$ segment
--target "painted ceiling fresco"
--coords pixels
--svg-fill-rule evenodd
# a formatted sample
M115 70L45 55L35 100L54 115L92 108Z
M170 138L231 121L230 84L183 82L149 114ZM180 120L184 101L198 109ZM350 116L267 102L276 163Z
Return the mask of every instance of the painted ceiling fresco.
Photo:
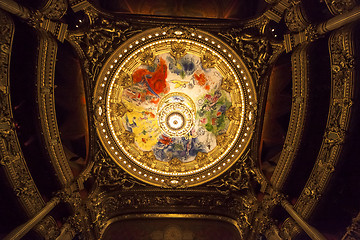
M156 158L161 161L169 161L175 157L183 162L193 161L199 151L207 153L216 147L216 136L225 132L229 124L229 120L224 113L231 105L231 98L229 93L220 88L223 77L216 68L204 68L199 57L192 54L185 54L182 58L176 59L168 53L157 55L151 65L141 65L132 74L133 85L123 91L121 98L127 109L133 109L125 114L122 121L127 131L134 133L136 145L143 151L153 151Z
M94 107L97 113L95 118L99 137L112 159L125 170L144 181L161 186L176 185L183 184L187 186L196 185L213 178L230 167L243 153L252 136L256 111L256 98L254 85L250 74L242 61L231 48L218 39L205 32L194 33L185 29L177 30L171 29L165 30L158 28L139 34L117 49L104 67L98 79L94 95Z

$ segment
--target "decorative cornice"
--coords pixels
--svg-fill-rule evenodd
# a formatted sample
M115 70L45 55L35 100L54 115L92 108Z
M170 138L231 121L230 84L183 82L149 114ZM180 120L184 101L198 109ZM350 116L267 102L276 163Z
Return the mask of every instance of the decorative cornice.
M44 143L49 154L53 166L58 177L59 182L64 186L72 182L74 177L72 173L67 159L62 145L58 128L55 109L54 86L54 80L57 46L56 40L43 31L38 31L40 42L37 66L37 98L39 114L39 118L41 123L41 136L43 137Z
M0 34L3 38L0 38L0 66L2 66L2 70L0 73L0 154L0 165L3 169L9 182L19 201L23 207L26 213L30 217L34 216L46 205L40 194L27 166L18 140L13 121L13 116L10 98L10 77L9 73L11 52L14 32L15 28L13 21L7 14L0 10ZM56 223L52 217L46 218L47 226L52 228L57 229ZM36 231L42 233L40 227L35 227Z
M308 71L308 53L309 45L305 44L295 50L291 57L292 67L293 89L293 98L290 119L287 133L283 148L277 165L271 178L271 182L275 189L281 189L291 169L295 157L299 149L301 139L303 134L305 122L306 112L308 104L308 84L309 80Z
M251 195L236 196L224 195L213 192L198 192L194 195L194 191L165 191L160 189L156 191L128 191L107 193L96 194L96 198L90 198L91 202L88 203L88 208L93 215L94 230L98 238L108 225L108 221L114 217L129 213L149 213L153 211L167 213L178 213L179 207L184 213L184 208L188 212L199 213L197 212L205 213L220 214L224 216L233 217L241 229L245 230L249 227L256 199Z
M354 89L355 76L354 71L354 58L355 54L353 46L353 26L348 26L335 32L333 32L329 39L329 49L331 65L331 97L327 123L321 147L313 169L307 182L301 194L294 207L297 213L305 219L308 219L321 198L335 170L347 133L352 107L351 109Z

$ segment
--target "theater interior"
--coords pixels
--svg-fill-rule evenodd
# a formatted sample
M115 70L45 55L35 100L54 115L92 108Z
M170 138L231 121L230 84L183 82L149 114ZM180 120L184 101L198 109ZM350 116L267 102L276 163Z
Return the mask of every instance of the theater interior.
M170 240L278 240L282 239L351 240L360 239L360 90L360 0L165 0L0 0L0 239L40 239L79 240L83 239Z

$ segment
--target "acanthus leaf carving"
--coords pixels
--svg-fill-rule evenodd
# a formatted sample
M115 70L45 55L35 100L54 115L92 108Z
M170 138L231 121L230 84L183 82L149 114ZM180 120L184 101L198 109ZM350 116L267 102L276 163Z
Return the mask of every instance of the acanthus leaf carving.
M95 158L95 163L93 168L92 173L95 178L95 180L99 187L119 187L123 189L132 189L135 185L140 186L145 186L144 183L138 181L120 168L121 167L117 166L109 156L101 150L97 154Z
M219 35L225 38L238 52L246 64L249 70L252 74L258 86L259 84L260 77L264 75L269 66L269 62L272 52L272 48L269 40L262 37L258 37L245 33L240 29L232 29L231 31L224 33L220 33Z
M105 17L100 15L91 9L85 12L89 17L90 21L92 24L87 32L73 33L68 36L69 40L77 44L80 49L81 49L84 62L83 62L86 72L91 83L94 82L101 68L106 60L113 51L115 49L130 37L141 30L134 29L128 22L122 20L114 21L110 20Z

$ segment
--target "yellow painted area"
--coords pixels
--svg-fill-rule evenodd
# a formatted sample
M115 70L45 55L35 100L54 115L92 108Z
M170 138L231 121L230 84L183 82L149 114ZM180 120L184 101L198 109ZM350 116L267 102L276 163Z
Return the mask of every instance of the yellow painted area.
M135 126L131 127L135 137L135 142L140 149L144 151L148 151L152 150L152 147L158 142L158 137L161 133L156 116L143 108L127 102L127 105L131 105L132 112L127 112L124 117L129 119L129 123Z

